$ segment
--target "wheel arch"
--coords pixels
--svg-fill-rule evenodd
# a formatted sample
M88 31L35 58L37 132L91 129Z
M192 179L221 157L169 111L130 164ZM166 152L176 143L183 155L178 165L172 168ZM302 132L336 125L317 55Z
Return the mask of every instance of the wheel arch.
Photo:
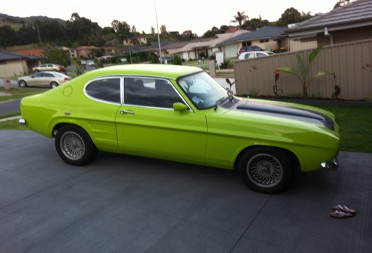
M56 124L53 128L52 133L52 137L55 137L58 130L62 127L68 125L75 126L81 128L83 130L90 136L89 130L88 132L84 127L81 126L81 125L69 122L63 122Z
M295 171L300 171L300 162L296 155L291 151L287 149L279 147L266 145L254 145L247 147L240 152L235 160L234 165L234 170L238 170L239 164L242 157L245 152L258 148L268 148L273 149L280 150L287 154L292 162L293 163L293 167Z

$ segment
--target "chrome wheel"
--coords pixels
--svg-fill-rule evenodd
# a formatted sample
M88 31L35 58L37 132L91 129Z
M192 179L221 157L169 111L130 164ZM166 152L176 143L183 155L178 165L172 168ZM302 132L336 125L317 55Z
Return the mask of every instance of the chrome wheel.
M269 154L257 154L250 159L247 164L246 171L249 178L252 182L258 186L263 187L272 187L278 184L282 180L283 174L283 168L279 160L275 157Z
M69 131L62 134L60 142L60 147L62 152L68 159L73 160L78 160L82 158L84 156L85 152L85 145L84 141L81 136L76 133L72 131Z
M72 165L76 165L80 166L89 164L94 158L96 156L97 150L88 133L82 128L76 125L67 124L62 126L55 131L55 146L58 153L63 160L67 163Z
M277 193L285 189L291 183L294 165L291 154L285 150L273 147L257 146L259 147L253 147L245 151L239 160L238 167L240 174L245 183L252 189L258 192L267 193Z

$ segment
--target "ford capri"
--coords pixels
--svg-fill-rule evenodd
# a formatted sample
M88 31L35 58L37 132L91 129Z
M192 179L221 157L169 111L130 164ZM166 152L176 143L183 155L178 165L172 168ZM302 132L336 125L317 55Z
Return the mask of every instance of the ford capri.
M245 183L253 190L265 193L276 193L288 187L296 171L307 172L323 169L338 168L337 157L340 143L339 128L332 113L319 108L298 104L238 97L229 90L224 88L199 67L152 64L134 64L108 67L88 72L70 81L64 85L40 94L23 98L21 102L21 116L20 123L40 134L54 139L56 151L65 162L71 165L87 165L93 161L98 151L119 153L195 164L238 171Z

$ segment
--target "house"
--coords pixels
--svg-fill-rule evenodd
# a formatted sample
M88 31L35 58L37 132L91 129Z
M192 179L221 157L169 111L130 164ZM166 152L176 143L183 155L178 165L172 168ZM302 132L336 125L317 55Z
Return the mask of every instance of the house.
M234 42L230 44L231 43L222 43L231 39L233 41L232 37L233 38L245 33L249 32L245 30L239 30L231 29L233 30L228 30L233 32L228 32L220 34L216 34L216 38L213 41L209 47L209 53L210 55L214 55L219 52L223 52L225 57L228 58L236 57L236 54L238 45Z
M32 68L38 65L39 63L40 57L38 56L27 56L15 53L0 51L0 77L3 78L7 78L12 77L16 75L22 75L27 74L31 72Z
M90 59L94 58L95 53L93 52L100 49L94 46L82 46L77 48L76 49L76 55L78 59Z
M204 58L204 59L208 58L209 54L209 47L213 41L215 39L213 38L206 38L202 39L195 39L191 41L190 41L185 45L182 47L174 50L173 53L178 55L178 56L184 60L188 61L189 60L194 60Z
M346 5L338 7L327 13L323 14L319 14L303 22L294 25L284 31L290 38L290 45L291 51L296 51L315 48L319 45L331 45L368 39L372 38L372 0L356 0Z
M123 45L126 46L144 45L148 44L147 43L147 37L144 35L139 35L137 36L136 36L123 40Z
M262 48L266 50L278 50L286 46L285 40L283 37L283 33L286 28L282 27L270 26L266 26L251 32L246 31L239 35L224 41L217 46L224 47L225 58L229 58L236 57L239 49L244 46L257 46Z

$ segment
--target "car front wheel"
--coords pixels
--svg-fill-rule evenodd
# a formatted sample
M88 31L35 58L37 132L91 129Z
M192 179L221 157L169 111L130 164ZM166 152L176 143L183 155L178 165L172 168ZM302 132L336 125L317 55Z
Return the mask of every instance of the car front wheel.
M243 155L239 163L239 171L242 178L247 185L252 189L258 192L265 193L277 193L285 189L291 181L293 172L293 163L288 154L284 151L279 149L267 147L258 147L246 151Z
M77 126L73 125L67 125L60 127L57 132L55 138L55 146L58 153L63 160L67 163L73 165L87 165L96 157L97 149L94 144L87 132L81 128Z

